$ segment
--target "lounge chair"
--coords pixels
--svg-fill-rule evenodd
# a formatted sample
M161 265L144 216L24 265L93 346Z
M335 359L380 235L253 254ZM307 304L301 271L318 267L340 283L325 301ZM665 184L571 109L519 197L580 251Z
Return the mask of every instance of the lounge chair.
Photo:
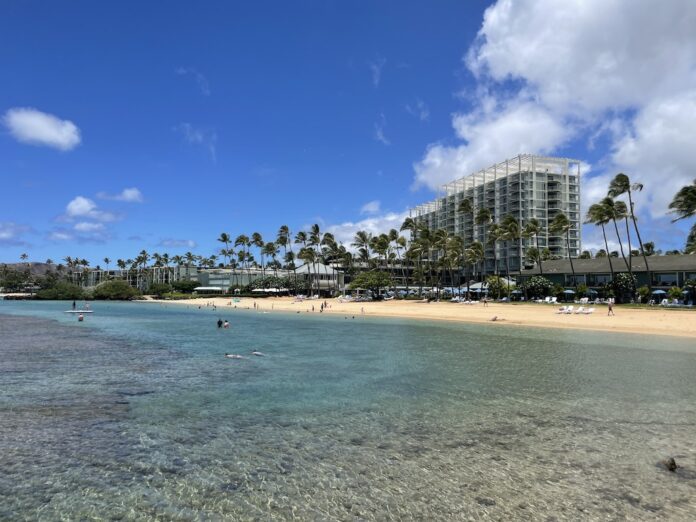
M575 314L580 314L584 313L584 309L585 310L583 306L579 306L577 310L574 311Z
M557 297L551 297L550 300L550 304L557 304Z
M563 306L557 310L556 313L559 314L563 314L567 313L567 311L568 307L564 306Z
M574 310L574 306L572 305L571 305L566 308L565 314L572 314Z
M591 308L593 307L586 309L581 313L588 315L591 314L595 311L595 308Z

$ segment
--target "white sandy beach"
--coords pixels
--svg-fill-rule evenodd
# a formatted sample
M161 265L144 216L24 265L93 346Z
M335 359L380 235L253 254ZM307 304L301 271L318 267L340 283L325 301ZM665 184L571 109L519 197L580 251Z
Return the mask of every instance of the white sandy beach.
M576 314L555 314L560 305L489 303L486 307L481 303L472 305L443 302L388 301L384 302L341 302L337 299L327 299L328 307L323 313L350 316L394 317L427 320L439 320L475 323L487 323L497 327L512 325L551 328L579 329L625 333L687 337L696 337L696 312L688 310L670 310L657 307L653 309L642 309L615 307L615 316L607 316L607 306L595 306L595 311L592 315ZM218 297L176 301L155 300L147 301L171 304L176 306L205 307L207 303L214 304L221 311L228 309L253 309L255 303L258 310L271 312L275 311L309 313L318 314L322 300L306 300L298 303L291 297L266 298L262 299L242 298L237 303L228 298ZM494 317L498 317L495 322L490 321Z

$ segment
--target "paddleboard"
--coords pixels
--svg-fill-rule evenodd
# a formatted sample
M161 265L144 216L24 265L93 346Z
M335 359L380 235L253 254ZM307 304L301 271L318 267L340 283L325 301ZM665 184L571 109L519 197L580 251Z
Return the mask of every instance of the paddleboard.
M64 311L64 313L73 313L82 314L93 313L93 310L66 310L68 311Z

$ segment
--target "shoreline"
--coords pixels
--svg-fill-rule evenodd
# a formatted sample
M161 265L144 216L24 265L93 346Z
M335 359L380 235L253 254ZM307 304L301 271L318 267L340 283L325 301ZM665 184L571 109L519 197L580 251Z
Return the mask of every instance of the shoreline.
M204 308L214 305L222 312L235 309L253 310L256 302L257 309L266 312L280 312L320 314L319 310L322 303L327 302L329 306L323 313L334 315L362 317L379 317L482 324L508 325L530 327L580 330L689 338L696 338L696 312L685 310L642 309L615 307L616 316L607 316L607 307L600 305L595 307L594 314L557 314L558 305L534 304L489 303L487 307L480 303L472 305L444 302L389 301L373 302L341 302L337 299L294 301L293 297L257 298L239 298L239 302L232 302L232 298L216 297L180 300L149 299L141 302L187 306L200 306Z

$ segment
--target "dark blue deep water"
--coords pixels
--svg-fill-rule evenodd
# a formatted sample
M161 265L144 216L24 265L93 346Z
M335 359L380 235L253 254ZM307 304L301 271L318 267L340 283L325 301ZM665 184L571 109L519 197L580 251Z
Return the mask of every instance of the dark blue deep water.
M555 330L328 316L203 309L148 303L93 303L95 313L82 323L65 313L66 303L0 302L0 520L373 520L460 520L696 519L696 346L693 340ZM671 455L684 467L675 474L664 470L658 463ZM257 348L268 356L234 360L223 358L225 352L247 354ZM216 329L217 316L231 320L230 330Z

